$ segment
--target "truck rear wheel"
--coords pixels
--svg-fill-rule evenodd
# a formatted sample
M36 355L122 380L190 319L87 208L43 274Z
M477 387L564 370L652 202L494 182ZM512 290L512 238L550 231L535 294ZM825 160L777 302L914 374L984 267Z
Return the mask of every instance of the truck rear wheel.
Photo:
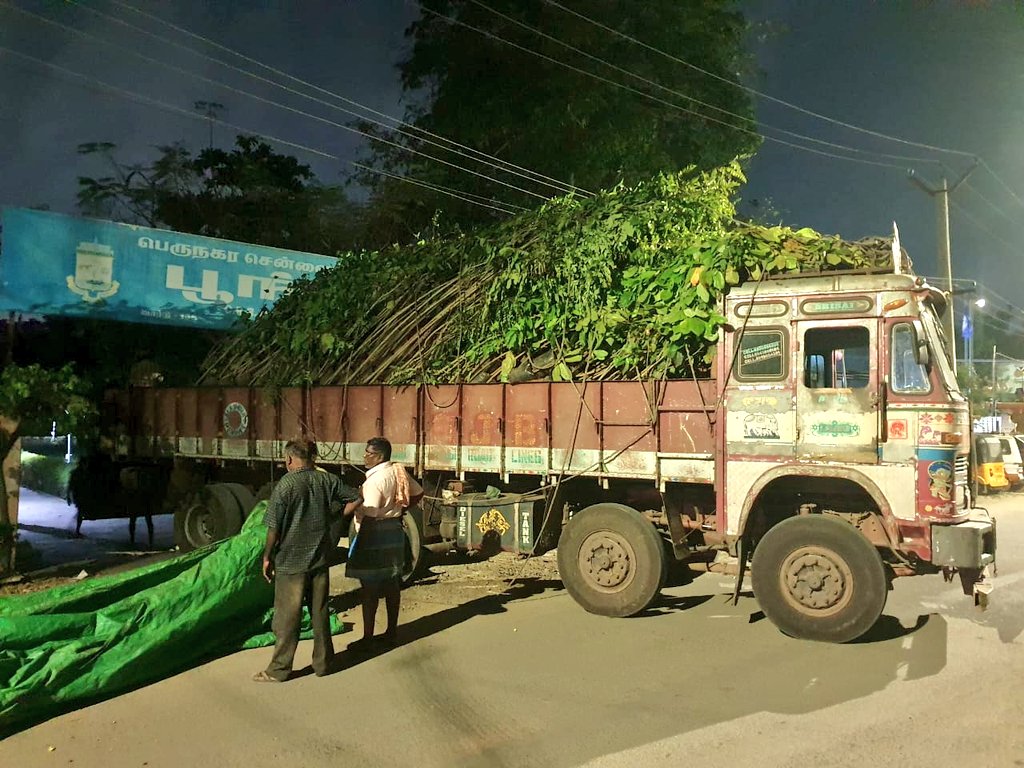
M228 489L236 499L240 509L243 523L252 511L256 504L256 497L250 488L240 483L223 483L222 485Z
M237 534L241 530L243 512L239 500L227 484L214 483L206 486L192 502L179 508L175 513L174 524L175 542L181 551L187 552Z
M751 569L754 593L764 614L783 632L795 638L838 643L854 640L869 630L879 618L886 602L888 586L883 563L876 548L847 522L831 517L812 515L789 518L771 528L756 545Z
M640 613L651 604L665 583L667 572L667 563L662 539L653 525L632 508L620 504L604 503L590 506L573 516L561 534L557 549L559 573L566 589L576 602L589 612L604 616L625 617Z
M403 526L406 536L408 548L405 565L401 577L401 581L403 585L411 584L419 576L424 563L426 551L422 548L422 531L417 519L419 510L410 509L403 514Z

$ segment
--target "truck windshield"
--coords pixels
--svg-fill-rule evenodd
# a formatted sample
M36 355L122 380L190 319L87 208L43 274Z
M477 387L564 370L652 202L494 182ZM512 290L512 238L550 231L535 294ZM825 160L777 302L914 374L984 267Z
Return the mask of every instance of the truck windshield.
M946 352L946 346L939 322L930 303L925 302L922 307L921 317L931 354L930 355L932 364L937 366L940 378L947 390L952 393L959 393L958 385Z

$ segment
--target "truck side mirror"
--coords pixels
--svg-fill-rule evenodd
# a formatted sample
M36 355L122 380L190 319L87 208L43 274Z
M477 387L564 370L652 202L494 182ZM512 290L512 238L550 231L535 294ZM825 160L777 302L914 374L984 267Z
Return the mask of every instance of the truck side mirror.
M915 357L915 361L920 365L928 369L931 364L930 352L923 333L923 327L919 320L915 320L913 324L915 335L914 341Z
M916 351L916 362L920 365L926 368L930 367L931 362L929 349L926 343L922 340L917 342Z

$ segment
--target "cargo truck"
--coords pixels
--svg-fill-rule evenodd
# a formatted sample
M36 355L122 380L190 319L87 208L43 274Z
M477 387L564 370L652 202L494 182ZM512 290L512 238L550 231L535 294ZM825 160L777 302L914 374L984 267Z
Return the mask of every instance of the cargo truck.
M186 550L233 534L257 498L265 497L279 476L285 441L300 434L318 441L321 465L344 473L357 484L365 440L379 434L391 439L396 459L422 480L428 499L405 516L413 551L494 546L526 555L557 548L558 571L568 593L590 613L619 617L637 614L656 601L671 560L736 574L736 596L747 573L763 613L788 636L841 643L862 635L878 620L895 577L958 573L967 595L984 604L995 559L995 522L975 506L970 487L971 418L949 362L941 322L946 297L919 277L906 274L846 271L760 280L730 290L710 377L687 380L531 382L408 386L309 386L267 391L248 387L140 388L107 393L103 420L122 487L160 489L163 508L174 512L177 543Z

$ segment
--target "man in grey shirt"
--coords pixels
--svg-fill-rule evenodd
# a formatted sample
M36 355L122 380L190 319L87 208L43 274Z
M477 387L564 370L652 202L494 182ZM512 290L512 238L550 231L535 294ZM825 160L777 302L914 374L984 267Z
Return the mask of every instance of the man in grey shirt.
M316 444L308 440L291 440L285 446L286 475L275 485L267 506L264 522L268 529L262 564L263 576L275 585L273 628L276 643L272 659L266 670L256 673L253 679L258 682L284 682L290 675L298 642L303 602L308 603L314 638L312 665L315 675L322 676L329 672L333 651L328 608L329 586L327 555L335 544L330 535L332 504L340 504L348 514L358 505L359 492L345 485L337 476L315 468Z

